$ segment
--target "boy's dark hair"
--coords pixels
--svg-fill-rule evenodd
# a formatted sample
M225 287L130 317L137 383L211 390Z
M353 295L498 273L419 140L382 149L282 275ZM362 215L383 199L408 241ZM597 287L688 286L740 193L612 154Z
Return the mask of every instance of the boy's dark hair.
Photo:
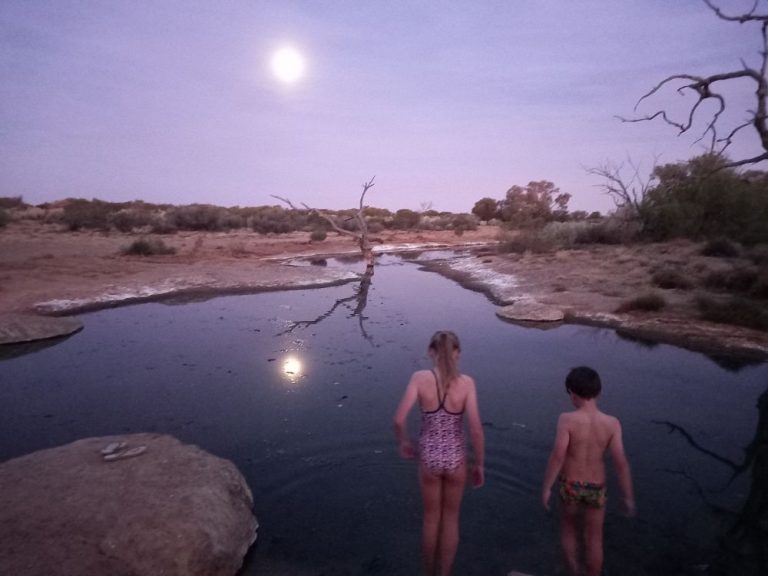
M601 391L601 381L599 375L594 369L584 366L572 368L565 380L565 386L567 391L572 392L582 399L589 399L597 397Z

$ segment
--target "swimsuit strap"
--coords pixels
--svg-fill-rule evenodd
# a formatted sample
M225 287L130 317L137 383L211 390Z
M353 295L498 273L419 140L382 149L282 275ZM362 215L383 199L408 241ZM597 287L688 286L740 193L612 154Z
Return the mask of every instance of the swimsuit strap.
M445 409L444 404L445 400L447 396L447 389L445 395L441 398L440 394L440 390L439 386L438 377L434 369L430 369L435 379L435 383L439 404L437 410L441 409L441 408Z

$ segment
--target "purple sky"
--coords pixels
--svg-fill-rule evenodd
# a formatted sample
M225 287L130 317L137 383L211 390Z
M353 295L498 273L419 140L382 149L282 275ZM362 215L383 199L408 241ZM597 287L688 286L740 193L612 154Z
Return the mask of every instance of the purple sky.
M740 57L755 66L761 41L756 26L722 22L699 0L375 1L215 1L173 0L72 1L3 0L0 4L0 196L19 196L32 204L69 197L252 206L277 203L270 193L318 207L355 207L362 182L375 175L377 183L366 198L372 206L417 209L430 202L436 210L469 211L480 197L503 198L508 187L546 178L571 195L571 209L610 211L613 205L583 168L630 158L648 170L657 154L661 163L684 160L703 151L695 135L678 137L674 129L659 123L622 124L614 115L631 116L636 99L669 73L703 74L740 69ZM306 76L294 85L280 84L270 69L270 55L284 44L293 44L306 58ZM734 85L731 124L741 123L752 106L752 85ZM732 149L732 156L752 156L762 150L750 131ZM683 99L670 90L642 112ZM736 12L752 0L722 0L723 7Z

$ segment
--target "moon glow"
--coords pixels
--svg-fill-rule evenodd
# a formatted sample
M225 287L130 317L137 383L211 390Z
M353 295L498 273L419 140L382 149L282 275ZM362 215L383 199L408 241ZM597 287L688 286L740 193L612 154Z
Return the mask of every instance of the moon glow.
M272 70L277 79L288 84L293 83L299 80L303 76L304 72L305 64L303 56L295 49L291 47L283 47L275 52L272 57L271 62Z

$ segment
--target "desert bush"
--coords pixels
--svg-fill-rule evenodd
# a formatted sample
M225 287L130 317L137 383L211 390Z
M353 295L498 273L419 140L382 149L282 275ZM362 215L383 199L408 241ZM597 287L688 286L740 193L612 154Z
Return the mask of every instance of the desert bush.
M167 216L169 220L176 228L181 230L204 231L219 231L224 229L223 222L226 209L212 205L202 204L193 204L182 206L174 207L169 211Z
M751 300L741 297L731 297L726 300L720 300L704 296L701 296L696 300L701 318L712 322L746 327L764 331L768 330L768 310Z
M727 270L716 270L711 272L704 277L702 281L702 285L711 290L723 292L738 292L743 293L749 291L753 286L757 280L758 276L757 271L753 269L740 267Z
M265 206L258 209L250 218L250 227L256 232L260 234L276 233L281 234L303 229L310 220L315 224L323 221L320 217L313 215L311 220L308 212L304 210L300 210L284 209L278 206Z
M764 172L753 171L741 173L734 169L723 167L728 158L713 154L706 154L684 162L656 167L653 173L659 183L648 192L642 207L645 235L652 240L665 240L677 237L685 237L695 239L712 239L724 236L744 244L752 244L768 241L768 226L764 226L768 218L768 179Z
M466 231L471 230L476 230L478 226L476 217L469 214L458 214L453 216L450 223L450 227L454 232L455 235L460 236Z
M639 224L625 219L616 217L599 220L593 220L583 223L573 223L578 225L577 232L574 242L577 244L605 244L610 245L627 244L635 241L638 237L640 230Z
M9 223L11 218L9 212L3 208L0 208L0 228L4 228Z
M768 270L763 270L758 276L755 282L751 287L749 291L749 295L750 297L762 300L768 300Z
M88 229L109 230L110 226L110 215L120 209L120 205L103 201L96 199L91 200L79 199L69 199L63 207L62 220L69 230L76 231L84 228Z
M178 233L178 228L172 218L168 217L168 213L162 214L155 214L152 218L149 225L152 233L166 235Z
M654 292L643 294L623 302L619 305L615 311L617 313L624 313L632 311L658 311L665 307L666 301L662 295Z
M723 237L719 237L706 242L701 251L702 255L710 257L729 258L735 258L740 256L741 251L738 245L729 239Z
M379 219L370 219L368 222L368 229L369 233L373 233L374 234L382 232L386 227L383 221Z
M663 268L653 273L652 278L652 283L662 289L672 289L689 290L693 288L693 283L690 279L679 272L671 268Z
M402 229L406 230L416 228L420 222L421 216L419 213L408 209L397 210L392 220L392 227L396 229Z
M128 233L137 228L141 228L149 225L152 220L152 216L148 211L127 208L120 210L111 214L109 218L111 225L121 232Z
M15 209L22 209L27 207L27 204L24 203L22 196L17 196L13 197L0 197L0 209L8 210Z
M499 249L501 253L512 253L521 254L526 252L539 253L545 253L554 250L556 247L551 238L546 238L536 230L526 230L515 233L508 233L501 238Z
M314 228L310 234L310 240L314 242L318 242L326 240L327 236L327 231L323 228Z
M176 252L175 248L169 246L161 239L150 239L142 238L134 241L128 246L122 249L122 253L125 255L134 255L143 256L172 254Z
M755 264L759 265L763 265L768 264L768 244L756 244L758 245L751 246L746 252L745 256Z

